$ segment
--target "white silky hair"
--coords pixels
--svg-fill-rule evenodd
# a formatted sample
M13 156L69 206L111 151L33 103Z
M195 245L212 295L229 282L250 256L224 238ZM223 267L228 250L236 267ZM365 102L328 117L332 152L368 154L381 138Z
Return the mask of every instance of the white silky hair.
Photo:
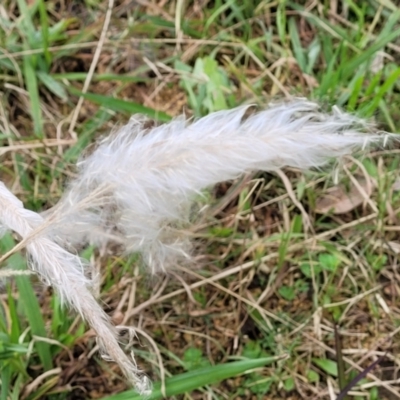
M181 228L189 223L191 200L202 190L219 182L236 178L245 172L260 170L271 171L287 166L302 168L319 167L331 159L350 153L372 142L382 142L383 136L360 133L368 129L368 124L349 114L343 113L336 109L331 114L321 113L317 104L304 100L273 105L263 111L246 116L249 106L217 112L193 122L178 118L169 123L150 129L145 128L147 120L140 116L133 116L130 121L115 134L104 138L93 153L78 163L78 177L72 183L56 209L55 213L66 216L55 230L56 234L76 245L86 240L97 244L113 240L123 245L127 253L139 252L151 273L167 270L176 264L190 258L190 245L187 234Z
M59 203L42 216L23 208L22 203L1 184L0 189L0 227L16 232L24 239L31 262L31 268L55 289L66 304L76 309L95 331L102 347L109 357L118 363L124 373L142 395L150 392L150 382L136 366L135 362L127 357L118 344L116 331L108 317L97 303L90 289L92 282L85 274L85 262L68 250L86 243L105 244L116 241L126 253L140 252L150 272L154 273L167 270L189 256L190 248L186 233L180 229L189 222L191 202L203 189L222 181L234 179L246 172L259 170L272 171L287 166L305 169L322 166L331 159L349 154L370 144L384 144L389 136L363 132L371 130L371 126L353 116L334 109L332 113L322 113L316 103L300 100L272 105L260 112L248 114L249 106L217 112L195 121L178 118L169 123L147 129L148 119L136 115L117 132L103 139L92 153L79 160L77 176L69 185Z
M128 357L119 345L117 331L111 323L109 318L97 302L90 290L92 282L84 275L84 268L85 262L76 255L67 251L52 240L48 235L35 231L35 229L45 223L40 215L24 208L22 202L18 199L0 181L0 219L2 226L19 234L23 239L27 239L26 249L29 255L31 269L46 283L52 286L60 297L61 301L73 308L86 320L96 333L100 351L109 358L117 362L125 375L141 394L149 394L151 386L150 382L146 376L138 369L134 360Z

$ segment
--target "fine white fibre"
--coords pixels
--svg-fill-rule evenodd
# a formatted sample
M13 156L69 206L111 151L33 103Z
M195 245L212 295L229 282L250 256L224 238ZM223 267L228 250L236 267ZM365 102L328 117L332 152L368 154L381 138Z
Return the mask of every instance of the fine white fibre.
M187 238L179 228L188 223L191 199L203 189L222 181L232 179L247 171L262 170L270 171L286 166L305 168L321 166L329 160L352 152L372 142L383 142L383 136L362 134L360 130L366 130L366 124L354 117L336 110L331 114L321 113L317 104L302 99L293 102L275 105L261 112L245 117L249 107L240 107L232 110L217 112L191 123L182 118L149 130L145 128L146 118L135 116L115 134L104 139L93 153L80 161L78 177L71 184L67 192L54 212L65 217L54 229L54 233L64 238L73 245L88 241L96 243L113 240L123 245L127 252L140 252L146 264L153 273L170 267L187 257L190 248Z
M113 360L117 362L126 376L136 387L140 393L148 394L150 386L147 377L142 375L141 371L137 369L135 362L127 357L120 347L117 338L117 333L109 318L96 301L90 290L91 282L84 274L84 262L77 256L67 251L54 242L47 236L40 233L40 229L35 233L35 229L43 223L42 217L36 213L25 209L20 201L0 182L0 220L3 228L18 233L23 239L29 238L26 247L30 260L30 266L47 284L51 285L59 295L62 301L75 309L89 324L96 333L100 350L106 354Z
M42 216L25 209L20 201L0 184L0 226L18 233L25 241L32 268L57 291L65 303L77 310L96 332L102 347L109 356L119 364L124 373L142 394L149 393L149 381L119 347L116 331L90 291L92 281L84 275L84 262L77 256L66 250L90 242L99 244L111 241L119 244L127 252L139 252L152 273L172 267L183 258L189 258L189 242L180 228L189 222L191 200L203 189L225 180L233 179L245 172L257 170L271 171L286 166L302 168L318 167L330 160L362 148L371 143L385 143L387 136L361 133L369 127L353 116L335 111L330 114L320 112L317 104L302 99L290 103L274 105L263 111L247 116L249 106L218 112L193 122L181 118L151 129L145 128L148 122L145 118L136 116L118 132L102 140L94 152L79 162L77 178L71 182L65 194L57 205Z

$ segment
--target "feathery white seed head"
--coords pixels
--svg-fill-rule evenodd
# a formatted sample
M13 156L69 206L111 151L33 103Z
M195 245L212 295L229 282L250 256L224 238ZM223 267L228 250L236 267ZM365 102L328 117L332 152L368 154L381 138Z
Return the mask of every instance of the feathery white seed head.
M43 221L41 216L29 210L24 209L22 203L0 181L0 220L2 225L9 230L16 232L24 239L29 239L26 246L29 256L31 269L47 284L52 286L64 303L73 308L85 319L98 335L100 349L104 354L108 354L111 359L118 363L123 372L140 393L148 393L150 386L147 379L137 367L134 359L130 359L120 348L117 338L117 334L108 317L97 302L90 291L91 281L84 274L84 262L77 256L67 251L56 243L47 235L42 232L35 234L35 228L39 227Z
M141 394L149 394L151 387L149 380L138 369L133 359L128 358L118 344L116 331L90 291L92 281L84 274L85 262L67 250L88 241L99 244L113 241L123 246L126 252L140 252L151 273L167 269L182 259L189 259L190 249L187 237L182 229L189 221L191 200L203 189L225 180L233 179L243 173L256 170L272 171L287 166L301 168L320 167L328 161L375 143L385 144L394 135L362 134L372 128L367 123L336 108L329 114L320 112L317 104L304 100L297 100L290 103L275 104L263 111L247 115L249 106L217 112L191 123L181 118L149 130L146 126L147 118L135 116L115 134L103 139L95 151L78 163L78 176L71 183L57 206L42 216L23 208L23 204L0 183L0 228L14 231L27 241L27 248L31 261L31 268L56 290L64 302L78 311L96 332L100 346L109 357L118 363L124 373Z
M273 105L263 111L246 116L249 106L214 113L191 123L181 118L149 130L145 128L146 119L135 116L115 134L103 139L93 153L80 161L78 178L72 183L55 211L67 217L54 231L69 240L76 238L75 243L87 240L98 244L112 240L122 244L127 252L140 252L146 264L152 272L167 269L178 262L189 258L190 245L181 228L189 222L191 199L203 189L222 181L233 179L245 172L257 170L271 171L286 166L301 168L320 167L330 160L352 152L371 143L383 143L384 137L380 135L360 133L371 128L366 122L335 108L331 114L321 113L317 104L304 100L290 102Z

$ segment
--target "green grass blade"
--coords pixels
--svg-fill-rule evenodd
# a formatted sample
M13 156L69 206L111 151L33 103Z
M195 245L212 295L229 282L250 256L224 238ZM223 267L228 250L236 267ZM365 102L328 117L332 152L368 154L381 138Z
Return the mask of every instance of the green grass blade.
M68 96L66 91L63 85L52 77L52 76L47 73L42 71L37 71L37 75L39 79L50 91L61 99L66 102L68 101Z
M23 388L24 380L24 376L23 374L19 374L15 380L13 384L13 389L9 397L9 400L20 400L21 396L21 391Z
M342 28L337 25L332 24L327 20L318 16L314 15L313 13L309 12L302 6L293 1L289 1L288 4L291 8L299 12L300 16L301 15L308 20L307 21L327 34L333 38L339 39L355 51L360 50L350 42L348 32Z
M365 96L371 96L376 92L377 88L382 80L383 70L379 70L369 81L369 83L365 91Z
M82 93L77 90L73 88L68 88L73 94L84 97L84 98L100 105L106 108L119 112L126 112L132 114L138 113L147 115L163 122L167 122L171 120L171 117L166 113L157 111L153 109L134 102L127 101L107 96L90 93Z
M15 279L19 293L19 299L23 307L24 312L30 324L32 335L43 337L47 336L44 322L39 304L30 282L29 277L25 276L16 276ZM52 359L49 344L44 342L36 342L35 345L44 368L49 371L52 367ZM9 265L18 270L26 269L26 264L24 259L18 252L10 257L9 261ZM0 242L1 250L4 253L14 247L14 241L10 235L5 235Z
M318 96L322 97L332 92L332 88L339 86L339 82L338 81L339 77L336 68L337 63L340 58L341 46L337 46L339 47L333 53L329 52L329 58L326 58L328 65L325 73L321 76L321 80L319 88L317 90Z
M104 73L99 74L93 74L92 82L105 81L109 81L132 82L136 82L147 83L152 82L152 78L146 78L134 75L122 74ZM62 80L66 79L72 81L83 81L87 78L87 73L75 72L71 72L67 73L57 73L51 75L53 79L58 80Z
M352 59L347 63L342 65L342 70L343 78L347 78L353 74L358 69L360 65L367 61L372 59L374 54L383 48L389 43L397 39L400 35L400 29L398 29L386 36L378 39L367 49Z
M11 377L11 367L8 365L5 366L0 363L0 365L1 389L0 400L7 400L8 398L8 394L10 385Z
M10 338L13 343L17 343L21 333L20 328L20 322L18 317L17 312L15 301L11 293L11 290L9 286L8 288L8 303L10 319L12 321L11 326L10 328L9 326L9 332Z
M298 29L294 18L289 19L289 32L291 40L293 52L300 68L303 72L305 72L307 64L304 50L301 44L300 38L298 33Z
M32 13L25 0L17 0L19 11L20 9L21 21L21 25L23 29L25 36L29 43L32 43L35 37L35 28L34 24L32 20Z
M42 118L40 106L40 101L38 85L37 78L33 64L33 59L29 56L25 56L23 60L23 67L25 82L29 95L31 113L33 121L34 129L34 134L39 138L43 138L42 122Z
M272 362L276 361L276 357L264 358L240 361L198 369L168 378L165 383L165 390L168 397L189 392L201 387L217 383L223 380L246 372L253 369L262 367ZM138 400L144 398L137 394L133 394L132 390L123 393L103 398L103 400ZM156 400L164 398L161 392L160 382L154 385L152 394L146 400Z
M49 22L46 7L44 0L40 0L39 3L39 10L41 27L42 39L41 47L43 48L46 62L48 69L50 66L52 61L52 57L51 54L48 49L49 47Z
M395 132L398 130L396 126L396 124L388 108L387 104L383 101L381 100L379 104L379 108L386 122L389 127L389 129L391 132Z
M379 40L386 37L395 29L398 24L400 17L400 9L396 9L398 10L390 15L385 24L382 28L379 34L376 38L376 40Z
M230 8L234 2L234 0L231 0L225 3L222 3L222 5L215 9L212 15L209 17L204 26L204 30L206 33L210 27L217 19L219 15L220 15Z
M356 109L357 103L361 95L362 86L364 82L365 76L363 73L358 73L355 77L350 88L350 97L348 101L348 105L347 106L348 110L353 111Z
M374 95L365 112L367 116L372 116L376 109L378 108L381 101L384 97L388 95L388 93L393 86L399 81L400 77L400 68L395 69L388 77L384 83L379 89L377 93Z
M285 48L287 46L286 31L287 20L286 13L286 0L282 0L277 3L279 4L278 5L276 15L276 24L278 35L282 44L283 44Z

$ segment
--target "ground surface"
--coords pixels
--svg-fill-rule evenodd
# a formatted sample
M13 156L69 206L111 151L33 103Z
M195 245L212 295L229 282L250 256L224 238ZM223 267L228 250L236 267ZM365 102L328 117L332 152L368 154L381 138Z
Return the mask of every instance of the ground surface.
M135 341L137 361L154 381L173 375L241 357L278 356L277 360L264 368L177 397L191 399L334 399L342 386L339 370L347 381L379 359L374 369L351 389L348 399L400 399L400 349L399 268L400 195L399 150L395 148L375 151L359 159L346 158L340 166L304 173L295 170L248 176L210 190L210 205L192 229L198 262L203 268L176 272L167 277L150 277L143 273L139 260L118 258L112 248L91 250L85 253L103 278L99 290L102 303L117 324L137 327L140 342ZM74 163L84 147L136 112L144 112L162 120L182 113L197 116L244 103L265 104L272 100L304 95L321 102L326 109L335 104L362 117L373 118L383 130L400 131L400 14L394 2L387 1L189 1L5 0L0 5L0 178L31 210L46 210L57 202L68 179L74 175ZM93 335L75 314L62 309L56 296L33 277L17 277L1 281L0 333L1 399L97 399L129 389L116 366L98 358ZM2 267L24 267L23 252L4 262ZM2 253L13 245L13 239L8 235L1 240ZM336 172L344 186L332 196Z

